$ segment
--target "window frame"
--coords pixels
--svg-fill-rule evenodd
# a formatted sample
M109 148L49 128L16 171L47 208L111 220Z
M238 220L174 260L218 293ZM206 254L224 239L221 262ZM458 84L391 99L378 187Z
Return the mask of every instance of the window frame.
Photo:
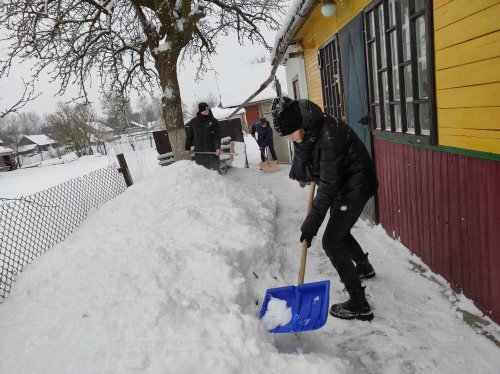
M436 116L435 93L434 44L433 37L432 0L423 0L423 7L416 12L415 7L416 0L395 0L395 14L394 25L389 25L389 0L375 0L364 9L364 22L367 74L369 105L372 133L375 137L394 138L404 139L410 142L436 145L437 141L437 121ZM416 34L417 20L423 17L425 21L425 39L428 89L427 98L419 98L419 78ZM408 60L403 60L403 46L402 1L407 1L408 5L410 55ZM413 116L414 132L408 132L407 97L405 82L405 66L411 66L411 94L413 109ZM420 105L428 103L429 109L429 134L422 134L420 126ZM395 99L395 86L393 82L393 46L391 41L392 33L396 33L397 72L399 98ZM382 7L384 27L384 44L381 40L379 16L380 6ZM371 48L375 44L377 73L376 88L374 84L373 53ZM400 130L396 129L396 106L400 107L399 116ZM385 61L380 60L382 47L385 55ZM373 16L374 35L371 35L372 27L371 13ZM384 73L386 74L386 88L382 79ZM386 98L384 88L388 90L388 101ZM375 89L379 99L375 101ZM380 114L377 116L377 106ZM389 113L385 113L387 106ZM390 123L386 124L386 117Z
M328 114L334 117L345 121L345 105L343 91L340 48L338 34L337 32L336 34L325 42L318 48L317 55L317 61L320 74L321 86L323 98L323 111ZM332 78L336 74L332 74L335 70L335 66L338 77L337 81L332 84ZM323 66L328 63L332 64L330 69L323 69ZM324 56L326 53L328 60L324 61Z

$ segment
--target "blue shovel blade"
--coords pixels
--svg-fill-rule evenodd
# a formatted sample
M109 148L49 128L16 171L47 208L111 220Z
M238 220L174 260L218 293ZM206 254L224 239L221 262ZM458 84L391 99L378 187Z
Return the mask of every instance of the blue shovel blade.
M259 319L262 319L266 312L271 298L281 299L286 301L286 305L292 309L292 318L290 322L285 325L276 327L270 330L271 333L284 333L308 331L321 328L326 322L328 316L329 298L330 281L324 281L304 284L297 286L290 286L268 289L265 296L259 315Z

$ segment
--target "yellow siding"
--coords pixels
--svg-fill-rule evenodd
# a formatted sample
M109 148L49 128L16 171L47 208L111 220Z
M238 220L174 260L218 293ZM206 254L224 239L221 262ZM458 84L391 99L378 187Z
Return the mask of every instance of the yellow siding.
M482 61L500 56L500 30L463 43L457 48L446 48L435 52L435 60L436 68L438 71L442 69L466 64L474 62Z
M345 25L358 14L372 1L368 0L348 0L350 1L337 2L337 9L336 13L333 17L327 18L321 15L321 9L320 4L315 7L305 23L296 35L295 40L300 40L304 51L305 65L309 99L323 108L323 101L321 85L320 73L317 62L317 54L320 47L331 38Z
M438 124L438 138L441 145L456 147L486 152L500 153L500 0L435 0L434 11L436 78L436 93Z

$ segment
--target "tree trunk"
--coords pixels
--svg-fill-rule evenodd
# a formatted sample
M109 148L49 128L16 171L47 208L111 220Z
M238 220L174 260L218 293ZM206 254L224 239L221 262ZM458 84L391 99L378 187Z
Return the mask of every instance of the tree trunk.
M186 135L183 120L181 99L177 73L177 61L180 50L171 49L159 56L159 63L160 81L163 92L162 98L163 120L167 130L169 139L171 145L175 161L190 158L184 154L184 148Z

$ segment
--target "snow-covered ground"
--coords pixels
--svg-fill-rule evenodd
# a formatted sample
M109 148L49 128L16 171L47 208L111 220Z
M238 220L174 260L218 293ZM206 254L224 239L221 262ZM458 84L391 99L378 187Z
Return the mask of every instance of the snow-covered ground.
M0 307L0 373L218 373L493 373L500 373L499 347L464 323L459 309L481 314L463 296L456 299L449 290L414 271L412 263L423 264L398 242L388 237L381 227L371 227L360 220L352 231L369 254L378 276L364 283L376 318L372 322L346 321L330 318L322 329L307 333L275 335L268 333L256 316L267 288L296 284L300 254L299 228L303 218L307 191L288 179L288 165L282 165L279 173L265 174L258 170L258 148L247 138L249 169L231 169L224 177L186 160L156 170L90 216L72 235L39 258L21 274L9 297ZM306 282L330 279L332 283L330 298L333 303L347 299L336 274L320 246L320 240L316 237L308 255ZM500 329L493 323L488 330L498 338Z
M75 160L70 160L67 162L54 164L58 159L50 159L45 161L37 167L29 168L21 168L13 171L0 173L0 198L15 198L37 192L59 184L82 175L109 165L109 161L107 157L98 154L90 156L83 156Z
M117 165L116 154L120 153L124 154L134 182L141 179L159 167L155 145L147 139L133 142L134 147L129 143L127 137L123 136L122 142L115 142L107 145L107 155L95 154L91 156L83 156L78 159L74 153L63 156L62 159L56 158L46 160L36 167L18 169L13 171L0 173L0 198L16 198L37 192L54 186L107 166L112 163Z

